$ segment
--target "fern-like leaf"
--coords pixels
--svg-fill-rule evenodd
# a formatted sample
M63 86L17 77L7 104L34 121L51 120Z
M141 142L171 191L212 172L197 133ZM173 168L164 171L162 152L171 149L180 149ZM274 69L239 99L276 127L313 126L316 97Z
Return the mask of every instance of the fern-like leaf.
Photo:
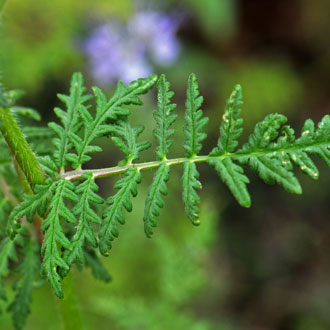
M171 99L175 93L172 91L170 91L170 85L165 76L166 75L161 75L159 80L157 84L157 88L158 92L157 97L158 105L157 110L154 111L153 115L156 122L156 127L153 131L154 136L158 143L156 150L156 155L159 160L164 160L166 157L173 142L170 137L174 134L174 129L169 128L176 121L177 115L172 113L176 107L176 104L171 103Z
M249 183L249 179L243 174L243 168L235 163L232 159L228 158L221 159L215 157L234 152L238 144L237 140L242 133L243 129L241 128L243 120L240 116L241 111L240 107L242 104L242 90L240 85L236 85L228 100L227 99L225 110L220 127L220 133L217 145L210 153L211 158L209 159L208 163L213 166L222 180L228 187L234 196L241 205L245 207L249 207L251 203L249 194L247 190L246 184Z
M1 241L0 246L0 299L2 300L6 300L6 294L3 283L3 278L7 276L9 273L9 263L10 261L17 262L17 255L15 245L17 238L17 236L15 241L11 239L9 238L11 237L6 237Z
M143 132L144 128L142 125L132 128L128 121L120 121L115 125L111 125L109 128L109 132L112 136L112 140L121 151L124 155L125 159L117 165L120 166L131 164L135 160L139 159L139 153L144 150L150 148L151 144L150 142L137 142L137 137Z
M184 127L184 131L186 138L184 144L185 153L187 158L191 158L197 155L202 148L201 142L208 136L203 131L204 126L208 123L208 118L203 116L203 111L200 109L203 102L203 98L199 93L197 80L195 75L191 74L188 80L186 106L185 119L186 123ZM199 180L199 174L195 163L187 161L184 164L184 171L182 179L183 187L183 200L185 207L185 211L187 216L195 226L200 224L199 215L199 209L198 204L200 203L200 199L195 189L201 189L201 184Z
M167 164L163 163L159 167L153 179L152 185L149 190L145 205L144 220L144 230L147 236L147 237L151 238L153 232L152 228L157 226L156 218L160 213L160 208L164 208L164 203L162 199L162 195L165 196L168 192L166 183L169 179L170 168Z
M246 184L249 183L249 179L243 174L243 168L233 162L231 158L227 158L223 160L215 159L210 159L209 164L213 166L223 181L228 187L232 193L239 203L241 205L245 207L250 207L251 203L250 196L247 189Z
M14 288L17 293L13 301L8 308L8 311L12 313L12 318L15 328L19 330L23 328L26 322L26 319L30 312L30 307L32 300L32 291L36 275L39 271L40 263L39 250L39 246L38 242L32 239L26 240L25 238L23 249L24 255L24 259L21 265L15 270L22 276L20 280L14 284Z
M195 189L201 189L202 185L198 179L199 178L199 174L196 167L196 164L188 160L184 164L184 170L182 179L183 187L183 199L185 207L185 212L187 216L191 221L193 225L200 225L199 213L199 209L198 204L200 203L200 199Z
M242 127L243 120L240 116L241 111L240 107L242 104L242 89L240 85L236 85L232 93L226 103L225 111L222 120L220 128L220 133L217 146L211 151L210 155L217 156L225 153L229 153L234 151L238 144L237 140L241 135L243 131Z
M62 279L58 272L58 267L68 270L69 266L62 257L60 251L61 246L65 249L71 250L72 248L71 244L64 232L61 223L62 219L70 223L74 224L76 223L76 219L73 213L66 207L65 198L77 202L78 200L77 196L74 192L75 187L71 182L64 179L54 182L50 189L55 193L50 205L50 211L47 216L42 225L42 230L45 234L41 251L43 256L42 273L47 276L49 282L58 298L64 298L61 282Z
M108 255L108 250L112 248L111 242L119 235L118 226L119 223L123 225L125 222L122 209L125 208L128 212L132 212L132 204L130 198L131 194L134 198L137 194L137 186L141 181L141 175L137 168L132 167L125 172L125 176L115 184L115 189L120 189L115 195L108 198L106 202L108 206L103 215L103 219L101 228L99 236L99 247L100 251L104 256Z
M50 123L49 126L58 136L58 138L54 139L54 143L57 149L54 153L54 156L57 166L63 168L67 163L66 157L72 146L71 139L71 134L76 133L81 127L80 115L79 109L83 108L87 111L85 104L92 97L89 95L83 95L86 89L83 85L83 78L81 73L74 73L72 77L70 91L70 96L58 94L58 98L66 104L67 111L57 108L53 109L55 113L61 120L63 127L55 123Z
M94 250L85 250L84 254L86 262L86 266L90 268L94 277L99 280L104 282L107 283L111 281L111 276L99 258Z
M248 139L248 143L244 144L242 148L243 151L250 152L267 148L269 146L270 142L274 140L278 136L279 132L279 128L285 123L286 123L287 119L284 115L278 114L268 114L262 122L257 123L255 127L254 132L250 135Z
M80 113L84 126L84 135L82 139L77 134L72 134L72 140L78 155L70 155L70 159L73 163L76 169L91 158L88 154L103 150L99 147L90 144L97 138L109 134L109 126L106 121L111 120L115 121L119 119L123 119L130 114L130 110L125 107L128 105L142 105L142 101L140 100L139 96L146 93L156 83L157 77L156 75L151 75L150 77L131 82L127 87L120 81L112 98L108 102L100 89L96 87L93 89L96 99L97 106L96 109L96 115L94 119L87 110L82 108L80 109Z
M25 136L27 141L30 145L32 150L38 155L49 155L53 153L53 149L54 149L52 142L52 141L56 135L53 130L47 127L32 127L26 126L22 128L22 131Z
M7 225L9 214L11 213L12 209L12 205L9 199L4 195L2 191L0 191L0 238L4 237L7 233Z
M305 126L301 138L297 140L297 144L303 143L300 139L311 139L315 142L307 148L306 151L309 154L314 154L321 158L330 168L330 152L329 148L330 124L330 115L324 116L319 124L317 129L314 135L312 129L308 127L307 129Z
M153 115L156 122L156 127L153 131L154 136L158 143L156 150L156 155L159 160L162 161L166 160L166 157L173 142L171 138L175 130L171 128L177 117L173 112L177 105L170 102L175 92L170 91L170 85L165 76L162 74L157 84L158 95L157 93L158 107L154 112ZM164 205L162 197L167 194L167 186L166 184L169 179L170 168L166 163L162 163L154 176L152 184L149 189L145 205L144 220L144 228L146 235L150 238L153 233L152 228L157 226L156 217L160 215L160 210Z
M10 260L15 261L17 261L17 256L15 246L15 241L10 239L11 238L7 237L2 240L2 241L0 245L0 280L1 282L1 278L7 276L9 272L9 267L8 269L9 262Z
M208 118L203 116L203 112L200 108L203 102L203 98L199 93L197 80L195 74L191 74L189 77L188 82L187 92L186 109L185 117L186 123L184 127L184 130L186 138L184 145L185 152L187 157L192 157L198 154L201 150L202 146L201 142L205 139L207 135L203 131L204 127L208 122Z
M19 106L11 106L10 109L14 116L23 116L29 118L30 118L36 121L40 121L41 119L41 117L39 113L35 110L30 108Z
M95 182L92 173L86 172L83 177L84 181L76 188L75 192L79 197L79 201L73 209L72 211L78 218L78 225L75 233L71 240L71 250L66 250L63 256L64 260L68 266L71 266L73 262L78 261L82 264L85 262L83 248L86 240L95 248L97 247L97 243L92 225L89 223L101 224L101 219L92 208L93 205L103 203L103 199L94 192L98 192L98 187Z
M51 180L47 180L45 185L36 185L35 190L35 194L24 194L22 202L13 209L9 217L8 224L8 232L9 236L13 239L16 235L21 226L19 221L22 217L26 216L28 222L32 223L35 215L37 212L42 218L46 211L47 205L52 197L52 189L49 188L53 185Z
M247 143L241 149L242 154L249 154L248 158L243 156L239 159L243 163L248 163L253 170L267 183L272 184L276 182L284 187L287 191L299 194L302 192L300 184L292 171L292 165L288 158L286 158L286 152L275 152L270 156L263 153L262 150L268 150L268 154L271 154L271 148L272 150L271 142L279 135L279 128L288 120L285 116L278 114L270 114L261 122L256 125L254 132L250 135Z

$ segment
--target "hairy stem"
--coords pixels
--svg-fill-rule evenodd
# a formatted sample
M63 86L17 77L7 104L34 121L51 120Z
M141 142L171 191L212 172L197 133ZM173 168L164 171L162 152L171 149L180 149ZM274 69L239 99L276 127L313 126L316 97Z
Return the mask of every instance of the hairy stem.
M0 108L0 118L1 122L0 127L2 133L8 145L11 154L13 158L13 161L16 172L24 192L28 194L33 194L33 187L37 184L44 183L46 176L25 138L9 109L5 108ZM37 213L34 217L34 227L41 245L43 240L43 235L41 231L41 218ZM22 169L25 168L25 171Z
M62 283L63 284L63 288L65 295L64 299L56 299L58 303L58 307L62 323L63 329L66 330L83 330L83 324L77 298L76 293L73 276L71 270L64 279Z
M22 132L18 126L9 108L0 108L0 129L13 156L15 160L18 164L22 170L32 189L34 189L35 185L44 183L46 178L45 174L31 149L26 140Z
M169 166L180 165L187 161L194 162L194 163L201 162L206 162L213 159L223 160L227 158L238 160L243 157L256 157L269 154L273 154L275 152L283 152L304 150L310 146L320 146L324 144L329 145L325 142L315 142L308 145L295 145L282 148L263 149L251 151L239 151L235 153L225 153L219 156L215 156L209 155L205 156L195 156L188 158L184 157L180 158L168 159L163 160L146 162L113 167L98 169L92 169L71 171L63 173L62 176L66 179L72 181L81 179L84 173L89 172L93 173L94 178L100 178L112 176L124 173L127 169L135 167L140 171L151 170L157 168L164 163Z

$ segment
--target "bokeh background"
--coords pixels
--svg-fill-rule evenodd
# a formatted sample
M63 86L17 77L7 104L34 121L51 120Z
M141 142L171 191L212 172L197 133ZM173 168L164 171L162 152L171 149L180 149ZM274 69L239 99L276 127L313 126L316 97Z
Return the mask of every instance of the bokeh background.
M330 2L326 0L185 0L179 1L89 0L9 0L2 21L0 40L0 63L3 83L9 88L23 89L26 93L21 103L39 110L44 121L55 120L52 109L61 104L55 94L67 93L70 77L75 70L83 72L88 86L100 85L110 96L118 79L126 81L154 72L166 74L176 92L174 101L178 104L177 141L183 141L182 131L186 82L189 73L195 72L199 80L201 92L205 96L204 110L210 121L208 128L209 135L204 147L205 154L215 145L225 101L234 85L240 82L244 92L243 114L245 125L244 140L255 124L271 111L287 114L290 124L298 131L307 117L317 121L330 110ZM330 233L329 210L330 172L321 162L317 162L320 169L320 180L316 182L298 173L304 192L301 196L290 195L279 187L265 185L251 173L250 191L253 203L250 209L241 208L211 168L201 166L202 193L201 227L194 228L185 217L181 200L180 169L174 169L169 184L169 193L152 240L145 238L142 224L144 201L152 175L148 173L134 202L134 208L114 245L110 256L103 260L113 279L108 284L95 280L88 270L74 273L86 329L148 329L291 330L330 330ZM35 290L31 315L25 329L60 329L55 299L47 286ZM155 107L155 93L144 96L145 105L134 113L134 122L146 125L144 137L152 141L152 111ZM104 153L96 155L91 167L116 165L120 155L113 147L110 139L103 139ZM112 192L113 179L98 182L105 197ZM10 318L6 313L0 316L0 329L11 329ZM182 146L175 142L171 155L182 155ZM152 159L152 153L147 154L144 159Z

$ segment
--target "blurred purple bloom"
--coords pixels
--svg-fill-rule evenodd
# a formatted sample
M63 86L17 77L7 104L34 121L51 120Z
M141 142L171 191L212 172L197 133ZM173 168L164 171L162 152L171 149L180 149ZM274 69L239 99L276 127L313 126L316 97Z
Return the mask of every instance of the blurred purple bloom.
M170 65L175 61L179 54L180 48L178 41L176 37L176 33L179 24L179 20L169 16L166 16L161 13L154 11L149 11L147 12L139 12L134 15L128 26L129 30L142 40L145 40L148 46L152 59L159 65Z
M88 56L91 68L92 75L96 81L105 85L113 83L120 79L127 83L140 77L145 77L152 73L152 67L149 59L160 65L171 65L178 57L180 50L180 46L175 34L179 25L179 20L155 11L143 11L135 13L127 26L116 24L112 22L98 27L93 31L86 43L85 50Z

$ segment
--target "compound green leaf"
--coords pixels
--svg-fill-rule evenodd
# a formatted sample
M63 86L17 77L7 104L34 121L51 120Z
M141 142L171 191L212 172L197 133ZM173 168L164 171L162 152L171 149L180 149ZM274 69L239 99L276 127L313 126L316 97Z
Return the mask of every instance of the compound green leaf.
M123 207L129 212L133 211L132 210L132 204L130 199L131 195L134 197L137 195L137 186L141 181L141 175L137 168L132 167L125 172L125 176L115 184L115 189L118 189L118 191L115 195L108 198L106 202L108 206L105 211L103 215L103 219L101 229L99 235L99 248L101 253L106 256L108 255L108 251L112 246L111 242L119 235L118 226L119 223L123 225L125 223L125 219L123 215Z
M225 112L223 116L220 128L220 134L217 146L211 151L210 155L215 156L221 155L225 153L229 153L234 152L238 144L237 140L241 135L243 131L242 126L244 120L240 117L241 111L240 106L243 104L242 99L242 89L240 85L236 85L232 93L226 103Z
M246 207L250 207L251 203L250 196L247 189L246 184L249 183L249 179L243 174L243 168L232 161L232 159L228 158L221 160L215 158L210 160L209 159L209 164L213 166L222 180L228 187L240 205Z
M184 162L184 170L182 179L183 189L183 200L185 207L185 211L187 216L191 221L193 225L200 225L199 213L199 209L198 204L200 203L200 199L195 189L200 189L203 187L198 179L199 175L195 163L188 161Z
M61 255L61 247L70 250L72 249L71 243L66 236L62 227L61 221L64 220L75 225L76 222L76 218L70 209L67 207L65 199L68 199L77 202L78 200L77 196L74 192L75 187L71 182L61 178L61 180L54 182L50 189L54 191L52 200L49 208L50 210L46 218L42 224L42 230L45 234L41 251L43 256L42 269L42 273L46 276L56 295L60 298L64 298L61 282L62 279L58 272L58 267L68 269L69 267Z
M32 239L26 240L23 249L24 255L24 259L21 265L16 270L22 277L15 283L14 288L16 294L13 302L9 305L8 310L12 315L13 323L16 329L23 329L25 325L27 317L30 313L31 304L32 300L32 291L36 277L36 275L39 271L40 264L39 247L38 242Z
M77 261L83 265L85 261L83 248L86 241L92 245L95 249L97 247L97 243L93 228L90 223L101 224L101 219L95 212L92 207L98 204L103 204L103 199L94 192L98 192L98 187L95 183L92 172L86 172L83 177L84 181L76 188L75 193L79 195L79 200L71 212L78 217L78 224L76 228L76 231L71 240L71 250L66 250L64 253L63 258L67 265L71 266L73 262Z
M157 226L156 217L158 217L160 213L160 208L164 208L164 203L162 199L162 195L165 196L168 192L166 183L169 179L170 168L166 163L162 163L155 174L152 184L149 189L145 205L144 218L143 217L144 223L144 230L147 236L147 237L151 238L153 232L152 228Z
M175 121L178 115L172 113L176 109L176 104L170 102L175 92L170 91L170 84L167 80L164 74L159 77L160 78L157 84L157 88L158 92L157 96L158 106L153 115L156 122L156 127L153 131L154 136L158 143L158 145L156 148L156 155L159 160L164 160L166 157L173 142L171 138L174 133L174 129L170 128Z
M208 122L208 118L203 116L203 112L201 108L203 102L203 98L199 93L197 80L195 74L191 74L188 80L187 95L186 106L185 119L186 123L184 127L184 131L186 138L184 143L184 147L185 151L187 157L191 157L197 155L200 151L202 147L201 142L208 136L203 131L204 127Z

